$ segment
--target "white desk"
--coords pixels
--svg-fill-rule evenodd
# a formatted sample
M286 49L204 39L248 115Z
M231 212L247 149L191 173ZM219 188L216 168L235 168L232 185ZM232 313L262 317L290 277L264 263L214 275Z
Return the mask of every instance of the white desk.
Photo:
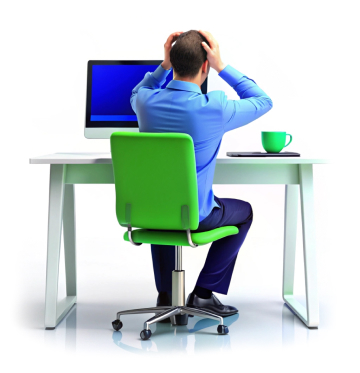
M213 184L285 184L284 256L283 261L283 299L287 306L310 328L317 328L319 324L319 303L318 299L314 215L313 174L313 164L330 163L326 160L300 157L288 158L227 158L217 158ZM111 156L110 153L58 153L29 159L31 164L50 164L50 178L47 261L45 313L45 329L54 329L76 302L76 247L75 222L74 184L114 184ZM299 189L301 201L306 298L306 308L295 300L293 295L296 241L297 221L297 212ZM62 225L63 223L67 296L62 301L58 302L58 280Z

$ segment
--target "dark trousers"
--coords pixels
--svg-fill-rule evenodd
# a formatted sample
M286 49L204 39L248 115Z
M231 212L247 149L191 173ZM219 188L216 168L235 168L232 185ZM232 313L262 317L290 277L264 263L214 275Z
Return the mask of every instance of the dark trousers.
M215 200L219 204L220 208L215 207L207 217L199 223L199 226L196 232L211 230L223 226L236 226L239 230L238 234L229 236L213 242L210 248L203 268L198 278L196 285L221 294L227 294L237 256L252 223L253 215L251 205L247 202L241 200L224 198L219 198L215 196ZM157 291L172 292L172 272L175 266L175 247L163 245L151 245L154 272Z

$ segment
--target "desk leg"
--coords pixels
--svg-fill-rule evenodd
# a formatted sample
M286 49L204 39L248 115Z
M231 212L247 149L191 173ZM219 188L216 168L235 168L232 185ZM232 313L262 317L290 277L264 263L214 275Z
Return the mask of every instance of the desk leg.
M319 306L317 290L316 248L315 245L315 230L313 184L312 165L305 164L299 166L301 205L302 219L304 264L305 274L306 300L306 308L294 298L293 292L295 261L296 235L297 208L298 196L297 186L286 185L285 213L284 261L283 276L283 299L287 306L310 328L317 328L319 324Z
M64 182L66 167L65 165L51 165L50 172L49 210L48 221L48 234L47 257L46 287L45 310L45 329L54 329L56 326L64 317L76 301L76 295L68 296L59 302L57 301L58 295L58 283L61 237L62 223L64 202L65 186ZM66 196L66 206L65 210L69 211L71 207L70 199L71 201L71 194ZM72 272L68 269L67 277L71 283L71 277L68 273ZM67 226L67 231L69 231L70 222ZM68 248L71 252L71 243Z
M298 185L285 185L285 206L284 239L283 273L283 298L286 304L288 299L293 296L294 283L295 261L296 248L297 226L298 200L299 189Z
M76 277L76 242L75 219L75 209L74 184L66 184L65 187L64 205L63 212L63 222L64 244L65 263L66 279L66 286L67 296L77 296Z

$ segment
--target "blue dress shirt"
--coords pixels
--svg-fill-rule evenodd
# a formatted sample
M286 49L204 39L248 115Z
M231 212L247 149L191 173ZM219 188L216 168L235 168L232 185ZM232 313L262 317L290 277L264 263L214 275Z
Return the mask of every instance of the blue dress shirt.
M161 133L166 132L187 133L193 138L195 150L198 190L199 212L199 221L205 219L214 207L219 207L215 201L212 185L217 156L224 133L250 123L263 115L272 108L272 100L250 79L229 65L218 74L239 94L240 100L229 100L223 91L213 91L206 94L202 94L199 86L194 83L177 80L170 81L166 87L161 88L170 70L164 70L161 65L152 73L147 73L142 81L133 89L130 101L133 109L137 116L140 132L150 132Z

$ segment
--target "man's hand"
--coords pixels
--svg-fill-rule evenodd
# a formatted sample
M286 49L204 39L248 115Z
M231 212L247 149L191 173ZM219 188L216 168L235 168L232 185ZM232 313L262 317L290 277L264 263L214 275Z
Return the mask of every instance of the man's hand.
M202 46L203 46L207 53L207 58L211 67L214 68L219 74L226 66L222 61L220 56L219 45L218 43L211 34L212 33L206 32L208 31L199 30L199 34L200 33L208 40L209 44L209 46L206 42L202 42Z
M170 55L170 51L172 47L172 45L178 38L181 33L184 33L182 32L174 32L168 37L164 45L164 60L161 65L165 70L169 70L171 68Z

